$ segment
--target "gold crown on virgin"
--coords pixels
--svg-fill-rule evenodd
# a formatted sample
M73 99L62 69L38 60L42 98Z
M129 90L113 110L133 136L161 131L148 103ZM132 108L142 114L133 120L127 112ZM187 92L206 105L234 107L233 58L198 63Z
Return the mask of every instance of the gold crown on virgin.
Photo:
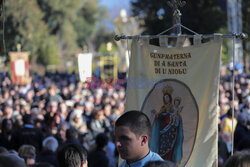
M162 91L164 95L167 94L172 94L174 90L171 86L168 85L164 87Z

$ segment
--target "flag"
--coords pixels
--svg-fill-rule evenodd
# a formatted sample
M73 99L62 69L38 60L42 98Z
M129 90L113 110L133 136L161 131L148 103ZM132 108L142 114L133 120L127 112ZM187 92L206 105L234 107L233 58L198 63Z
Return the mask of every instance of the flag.
M86 81L88 77L92 77L92 53L82 53L78 54L78 60L79 76L81 81L84 82Z
M182 47L184 37L178 37L177 43L176 47L168 48L165 43L160 41L161 46L149 45L149 38L134 39L132 40L130 67L127 82L126 99L126 111L133 110L139 110L147 114L150 119L152 126L152 136L150 142L150 149L159 154L162 158L173 162L180 167L186 166L197 167L217 167L217 138L218 136L217 121L218 94L220 59L222 42L220 35L215 35L214 39L207 43L201 43L201 36L195 37L193 46Z
M101 74L101 79L105 81L108 79L110 79L112 82L116 80L117 79L118 67L117 68L118 63L116 62L118 62L117 58L118 58L117 56L111 53L105 53L101 56L100 57Z
M30 82L29 71L29 56L28 52L10 52L11 71L12 73L11 78L13 83L16 84L22 84L20 85L28 84Z

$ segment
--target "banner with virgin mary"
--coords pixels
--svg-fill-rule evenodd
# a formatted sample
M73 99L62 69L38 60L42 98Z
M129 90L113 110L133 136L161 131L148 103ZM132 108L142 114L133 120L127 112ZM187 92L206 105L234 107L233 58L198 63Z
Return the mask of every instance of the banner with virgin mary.
M27 52L10 52L10 56L11 72L11 77L13 84L17 84L24 85L29 84L31 80L30 81L29 64L29 53Z
M168 48L167 37L163 35L160 39L160 46L157 46L149 44L149 38L141 38L133 39L132 44L129 74L128 75L126 95L126 111L133 110L139 110L147 114L150 119L152 126L152 133L150 141L150 149L154 152L158 153L162 158L173 162L179 167L187 166L198 167L216 167L218 159L217 156L217 139L218 135L217 130L217 117L219 76L220 60L222 41L220 35L215 35L215 38L206 43L201 43L201 37L195 35L193 45L185 46L182 45L185 38L182 36L178 37L176 47Z

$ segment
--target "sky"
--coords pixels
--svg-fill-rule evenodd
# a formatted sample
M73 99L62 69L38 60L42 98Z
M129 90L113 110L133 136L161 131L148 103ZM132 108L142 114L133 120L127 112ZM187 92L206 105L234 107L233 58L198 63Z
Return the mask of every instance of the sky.
M115 17L119 16L121 8L122 9L126 9L128 14L130 13L129 8L130 10L130 0L100 0L100 5L106 6L108 8L110 15L110 20L108 20L109 25L112 25L107 27L111 29L113 28L113 22L112 22Z
M130 0L100 0L100 5L104 5L108 7L108 8L112 10L112 9L117 8L117 9L120 8L124 8L129 9L129 4Z

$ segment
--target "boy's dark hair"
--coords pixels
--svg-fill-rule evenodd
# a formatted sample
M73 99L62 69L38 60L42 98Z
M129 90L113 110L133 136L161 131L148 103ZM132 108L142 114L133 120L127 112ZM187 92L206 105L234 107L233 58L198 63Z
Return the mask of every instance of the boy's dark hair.
M127 112L126 112L118 118L115 124L115 127L122 126L128 126L133 133L138 137L144 133L146 133L150 140L151 134L151 124L149 119L145 113L137 111L129 111Z
M60 167L77 167L81 165L81 164L86 162L87 160L87 153L82 146L75 144L66 144L62 146L57 150L56 156L59 166Z
M242 150L244 151L237 152L232 156L227 159L223 166L224 167L237 167L250 166L250 151L248 150Z

